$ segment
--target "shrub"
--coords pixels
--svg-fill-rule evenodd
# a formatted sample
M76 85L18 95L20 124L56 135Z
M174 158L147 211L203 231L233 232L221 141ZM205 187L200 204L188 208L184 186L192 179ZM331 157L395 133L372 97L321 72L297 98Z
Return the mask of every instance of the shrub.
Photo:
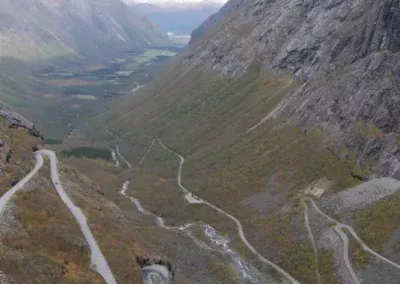
M83 158L83 157L91 159L96 159L98 158L107 160L111 160L111 154L109 150L105 148L84 147L78 147L76 148L72 148L68 150L62 150L62 152L63 156L68 157L72 157Z

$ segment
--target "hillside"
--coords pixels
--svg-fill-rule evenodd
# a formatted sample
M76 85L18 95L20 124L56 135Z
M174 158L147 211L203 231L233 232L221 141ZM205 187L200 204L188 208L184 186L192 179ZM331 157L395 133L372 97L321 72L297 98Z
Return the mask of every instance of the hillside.
M399 264L397 209L399 205L398 192L398 139L399 47L400 1L265 1L230 1L217 14L204 23L197 38L170 70L136 94L114 105L108 113L98 116L98 127L88 130L93 139L118 143L132 164L138 163L146 152L148 160L134 169L135 185L131 193L154 212L179 223L182 219L206 221L228 236L238 250L256 265L259 270L279 280L286 277L264 264L239 240L237 231L229 219L213 220L212 214L220 215L216 207L240 220L249 241L261 255L267 257L302 283L365 283L394 283L399 275L398 267L361 250L353 235L338 220L353 227L368 246L394 262ZM177 177L178 171L183 175L178 180L200 200L199 205L182 202L181 184L174 192L162 193L159 184L168 184ZM349 241L346 236L351 240L349 248L352 267L347 266L343 249ZM170 206L164 206L146 192L157 191ZM311 196L318 202L315 206L304 196ZM105 127L118 135L108 136ZM334 218L329 219L319 212L324 212Z
M84 102L74 95L94 95L100 98L107 95L110 100L108 92L117 93L114 98L150 80L157 72L152 64L162 61L168 53L166 49L174 47L166 33L157 27L149 18L132 13L121 0L85 0L81 1L53 0L34 1L28 0L14 1L0 0L0 101L35 122L44 135L59 138L69 135L72 130L68 129L82 113L86 115L103 108L102 102ZM120 83L125 77L133 80L125 84ZM147 57L140 54L154 53ZM141 75L137 69L144 69ZM142 78L146 73L149 78ZM64 108L65 104L72 107Z
M36 1L28 0L21 1L1 0L0 34L1 38L0 47L0 56L17 58L26 61L34 61L58 57L94 57L110 55L140 47L147 47L153 45L164 45L168 43L168 37L147 19L131 14L121 0L85 0L81 1L53 0Z
M188 35L212 14L216 13L223 4L217 1L207 1L179 2L169 1L165 2L153 1L149 1L145 2L137 2L128 4L131 11L137 14L147 16L165 31L180 35Z

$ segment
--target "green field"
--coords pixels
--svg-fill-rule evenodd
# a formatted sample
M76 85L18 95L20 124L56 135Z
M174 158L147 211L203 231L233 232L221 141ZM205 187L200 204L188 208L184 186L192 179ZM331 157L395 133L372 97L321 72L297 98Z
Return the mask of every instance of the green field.
M44 144L53 145L58 145L63 143L63 140L61 139L55 139L49 138L45 138L43 142Z
M96 100L97 98L95 96L91 95L74 95L72 96L78 99L85 100Z
M122 54L114 60L96 62L87 62L83 59L65 62L61 64L53 64L49 67L38 67L7 58L1 61L0 76L0 101L33 122L44 136L59 139L68 137L73 129L79 129L97 113L101 113L110 103L123 97L131 95L133 90L148 83L158 74L162 71L167 58L175 53L166 49L150 49Z
M100 159L111 160L111 154L109 150L105 148L82 147L76 147L78 148L74 148L67 150L62 150L62 153L64 157L89 158L90 159Z

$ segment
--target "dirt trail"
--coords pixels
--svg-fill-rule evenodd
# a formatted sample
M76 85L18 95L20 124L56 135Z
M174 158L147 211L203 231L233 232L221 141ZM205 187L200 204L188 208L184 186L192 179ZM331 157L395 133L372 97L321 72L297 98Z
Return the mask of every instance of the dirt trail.
M164 145L161 139L158 139L158 141L163 148L177 156L180 160L179 169L178 173L177 180L179 186L186 194L186 199L192 198L198 202L195 203L203 203L214 209L223 215L229 218L235 222L237 226L239 236L242 241L251 252L262 262L272 267L293 284L301 284L295 279L287 272L280 267L264 257L249 243L245 235L242 224L240 222L237 218L231 215L220 208L206 201L195 195L183 186L182 181L182 173L183 167L185 160L182 156L175 152L170 149ZM189 203L194 203L189 200L188 199Z

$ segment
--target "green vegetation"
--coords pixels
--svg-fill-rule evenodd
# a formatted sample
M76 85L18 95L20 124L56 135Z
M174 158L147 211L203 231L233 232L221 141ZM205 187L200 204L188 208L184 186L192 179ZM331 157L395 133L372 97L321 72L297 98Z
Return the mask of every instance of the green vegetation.
M90 95L76 95L72 96L78 99L87 100L94 100L98 99L94 96Z
M72 157L83 158L83 157L91 159L100 159L111 160L111 154L109 150L105 148L82 147L76 147L78 148L74 148L67 150L62 150L62 152L63 156L68 157Z
M349 256L351 263L355 268L356 270L360 270L365 269L367 264L371 262L372 258L371 259L371 255L364 251L362 247L354 238L347 229L344 229L344 231L347 235L349 239Z
M359 120L357 124L358 128L358 133L361 137L365 139L369 139L383 137L383 132L373 124L366 124L364 121L360 120Z
M28 134L28 132L23 129L17 128L10 128L8 123L4 118L0 118L0 130L1 140L6 143L7 147L0 147L0 159L3 163L1 171L3 175L0 180L0 197L9 189L29 173L34 165L34 156L31 150L41 143L39 139Z
M319 268L321 276L322 283L325 284L340 284L340 282L337 278L334 260L331 252L324 250L319 250L318 254L319 258Z
M314 253L313 249L311 245L306 245L298 243L293 243L290 249L286 249L284 252L280 252L278 259L278 264L292 272L294 277L300 281L303 281L309 283L317 283L317 279L315 273L315 268Z
M223 284L227 284L236 283L237 281L234 268L230 267L225 263L227 262L212 262L208 267L211 271L217 275L218 279L222 280L219 283Z
M394 194L366 207L357 213L356 212L355 219L357 230L361 239L363 239L368 246L381 252L383 252L384 246L387 245L393 232L398 229L400 217L400 190L397 190Z
M182 66L178 66L168 73L115 106L107 116L99 115L97 125L88 130L92 138L101 140L114 139L104 131L105 119L114 131L122 136L122 151L132 162L139 161L154 137L161 137L165 144L186 158L182 175L183 184L195 194L221 208L239 219L242 223L248 239L263 255L271 255L271 248L276 248L280 264L291 273L315 279L314 261L312 247L297 242L299 235L307 237L305 227L298 227L298 212L295 201L299 193L311 183L325 176L333 185L333 190L339 190L356 185L360 182L350 171L353 161L338 158L331 150L336 141L329 141L322 131L304 131L293 125L271 118L252 131L246 132L266 117L280 104L285 95L295 90L300 84L288 76L277 76L263 72L255 66L246 74L234 78L197 69L182 74ZM203 220L234 239L235 248L247 257L248 249L240 246L235 225L226 218L219 216L203 205L186 206L181 192L177 186L176 177L179 159L156 145L139 169L134 170L131 176L135 181L130 192L144 203L145 207L159 215L166 217L173 224L178 222ZM334 283L331 257L325 256L321 262L321 268L326 275L326 283ZM300 265L295 262L300 260L305 262Z
M44 139L44 144L52 145L56 145L64 143L63 142L63 140L61 139L57 139L48 138Z
M122 67L120 71L115 74L119 75L124 76L129 76L132 72L136 70L140 67L144 65L148 64L155 60L173 56L177 54L173 52L168 50L158 49L147 49L142 53L138 55L136 54L123 60L118 62L119 64L120 62ZM129 55L128 53L127 56Z
M35 123L40 132L49 137L62 138L68 136L71 131L67 126L69 124L75 127L82 125L82 121L86 121L95 113L101 112L110 100L114 100L122 96L127 96L138 85L144 85L153 79L155 75L161 72L166 57L176 54L166 49L142 50L132 54L122 54L119 59L108 64L88 62L89 66L85 66L84 58L73 57L56 64L48 64L52 67L44 67L40 70L29 62L23 62L10 58L2 58L0 72L0 101ZM117 71L127 72L127 77L118 77ZM134 64L134 69L125 71L124 66L130 64L129 69ZM79 105L79 109L71 106Z

